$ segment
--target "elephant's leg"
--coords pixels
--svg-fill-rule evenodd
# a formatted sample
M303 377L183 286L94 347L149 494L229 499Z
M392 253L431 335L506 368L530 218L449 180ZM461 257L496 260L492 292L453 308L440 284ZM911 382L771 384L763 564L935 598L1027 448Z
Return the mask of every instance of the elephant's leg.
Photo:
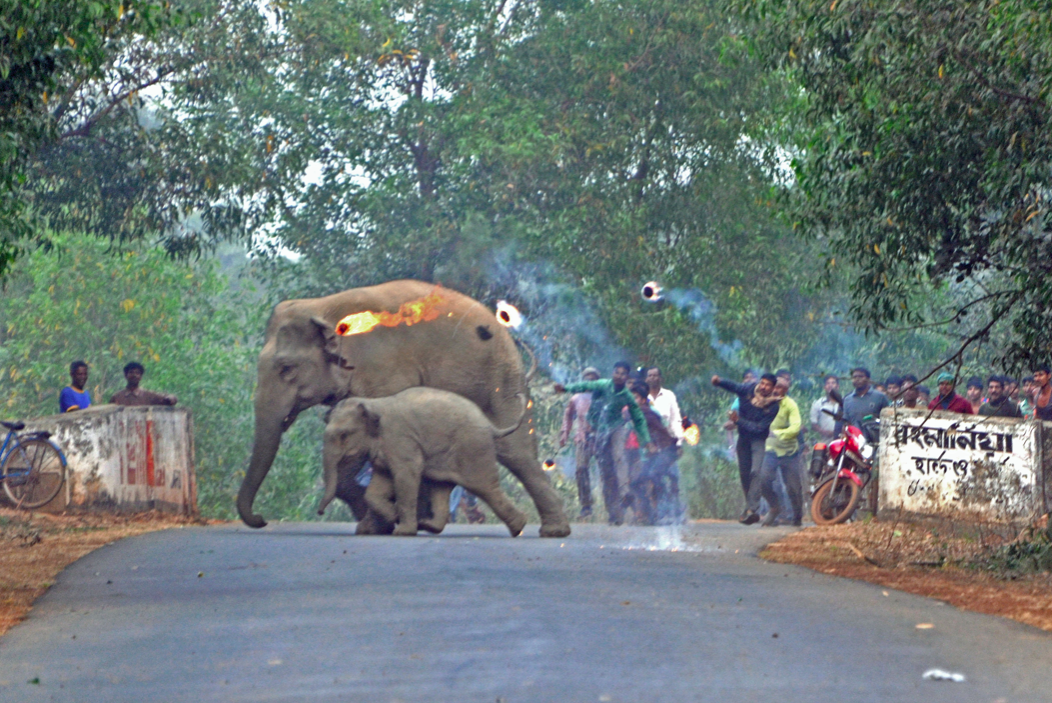
M403 463L399 462L398 466L391 469L394 485L394 509L397 516L397 522L393 534L401 536L408 536L415 535L418 530L418 513L419 493L421 484L422 464L422 459L419 466L417 461Z
M500 487L496 466L489 468L481 468L470 475L463 476L463 486L487 503L497 516L505 523L513 537L519 536L528 521L526 515L517 509Z
M430 491L431 509L432 514L430 518L419 520L419 528L435 534L441 533L448 522L450 510L450 496L454 483L422 481L421 492Z
M393 502L396 494L394 485L389 475L382 471L375 471L368 487L365 492L365 499L370 511L386 523L395 523L398 517Z
M511 435L497 441L498 460L516 477L520 480L536 506L541 518L540 537L563 537L570 534L570 527L560 498L541 467L537 454L533 436L528 434L529 423L524 421L522 427Z

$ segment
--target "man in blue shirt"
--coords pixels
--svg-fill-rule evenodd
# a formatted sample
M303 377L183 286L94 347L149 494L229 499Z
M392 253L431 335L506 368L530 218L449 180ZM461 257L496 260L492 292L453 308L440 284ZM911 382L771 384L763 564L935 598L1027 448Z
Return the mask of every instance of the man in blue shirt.
M91 398L86 389L86 385L88 378L88 365L82 360L73 361L70 367L71 385L64 388L60 394L60 412L64 413L72 411L85 409L91 405Z

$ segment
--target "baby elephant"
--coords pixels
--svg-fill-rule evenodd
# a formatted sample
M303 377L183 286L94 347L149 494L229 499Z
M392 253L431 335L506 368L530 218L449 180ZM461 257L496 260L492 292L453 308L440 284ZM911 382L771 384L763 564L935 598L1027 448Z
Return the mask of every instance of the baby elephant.
M473 402L457 394L428 387L414 387L384 398L347 398L332 410L324 435L324 495L318 510L320 515L335 496L339 476L348 472L357 473L368 459L373 464L373 477L365 493L365 500L371 510L389 523L395 523L394 535L415 535L420 527L433 532L441 531L448 519L449 492L453 484L459 484L485 501L507 526L513 536L519 536L526 523L526 516L514 506L500 487L494 441L517 430L525 413L525 399L520 417L513 427L497 429ZM418 523L418 499L421 483L424 479L435 484L432 494L433 519L426 524Z

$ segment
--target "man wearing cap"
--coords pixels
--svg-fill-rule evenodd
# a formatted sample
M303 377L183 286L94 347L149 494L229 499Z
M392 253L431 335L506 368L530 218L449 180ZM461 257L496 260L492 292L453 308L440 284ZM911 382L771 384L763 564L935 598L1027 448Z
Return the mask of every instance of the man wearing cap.
M972 408L973 414L978 414L980 409L983 404L983 383L981 378L977 376L972 376L968 381L966 387L966 397Z
M940 410L964 414L974 414L971 403L965 398L955 392L954 376L948 372L941 372L937 378L939 393L938 397L931 401L928 406L928 410Z
M988 399L982 405L977 414L984 416L1019 418L1023 417L1018 407L1004 392L1004 376L993 375L989 377L987 389Z
M576 423L573 439L575 455L576 478L579 500L581 506L580 519L592 516L592 500L590 476L590 462L594 452L594 432L587 418L593 395L589 392L580 392L572 396L565 411L559 438L560 449L565 446ZM582 381L597 381L601 374L595 367L586 367L582 374Z

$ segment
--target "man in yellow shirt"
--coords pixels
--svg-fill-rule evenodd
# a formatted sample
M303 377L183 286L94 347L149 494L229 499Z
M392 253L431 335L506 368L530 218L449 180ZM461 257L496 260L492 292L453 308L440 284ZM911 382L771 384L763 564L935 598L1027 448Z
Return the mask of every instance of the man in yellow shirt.
M762 526L772 526L786 507L781 505L774 485L779 472L786 487L792 512L792 524L800 526L802 518L802 491L799 464L801 453L799 439L802 423L799 407L794 400L788 397L789 381L788 376L779 376L774 394L782 397L778 412L771 424L765 447L766 451L761 471L762 495L771 507L763 522Z

